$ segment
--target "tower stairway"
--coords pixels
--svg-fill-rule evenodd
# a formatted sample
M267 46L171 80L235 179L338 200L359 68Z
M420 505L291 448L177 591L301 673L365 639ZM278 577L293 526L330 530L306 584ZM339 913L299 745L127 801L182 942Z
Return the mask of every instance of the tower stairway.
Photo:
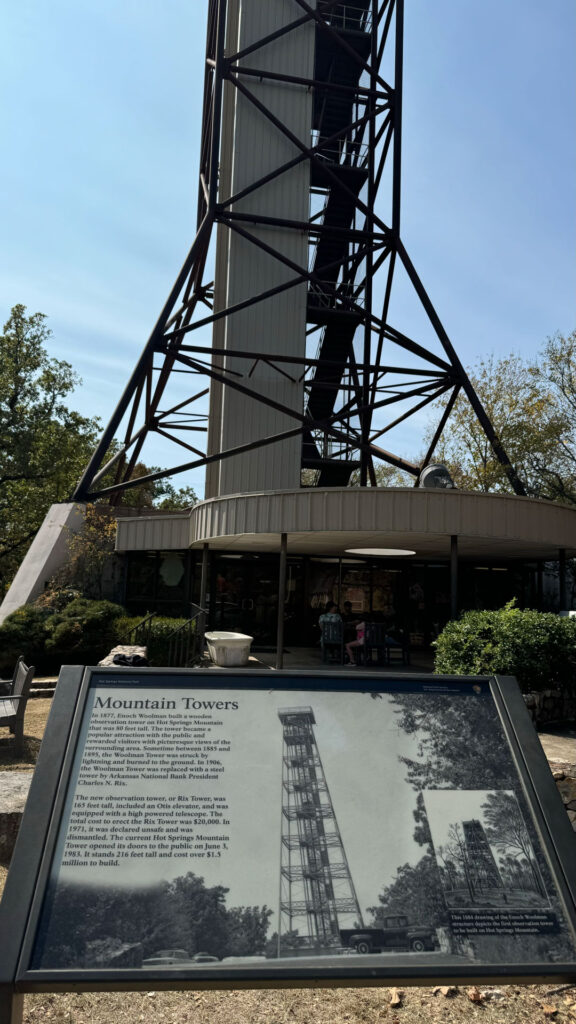
M362 915L314 732L315 714L311 707L296 706L277 710L282 727L282 817L280 866L279 937L297 928L306 945L330 949L340 944L339 930L344 916L362 922Z
M316 30L315 79L326 83L326 89L319 87L315 90L313 112L313 129L316 135L317 155L311 165L311 188L325 196L320 235L313 253L310 267L315 279L310 283L307 306L307 323L324 327L317 355L319 361L309 379L306 411L313 420L320 423L332 415L347 367L353 357L353 345L356 329L362 320L362 313L355 307L352 275L349 269L351 252L350 231L354 226L357 200L368 176L368 170L361 146L362 128L352 129L358 107L357 93L362 67L353 54L365 61L370 51L370 35L365 31L369 0L358 0L353 6L344 4L332 7L327 19L332 29L350 49L343 49L335 39L320 28ZM302 467L320 470L319 486L346 486L359 462L348 457L335 458L319 451L310 430L303 435ZM330 5L318 4L319 13Z

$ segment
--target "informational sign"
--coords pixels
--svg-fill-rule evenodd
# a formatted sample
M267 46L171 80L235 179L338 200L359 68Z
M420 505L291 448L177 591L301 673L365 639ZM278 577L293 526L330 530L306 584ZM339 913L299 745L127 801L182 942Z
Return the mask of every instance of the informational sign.
M20 949L18 972L23 985L51 978L149 985L151 979L177 984L269 983L272 978L336 983L501 977L576 977L574 890L567 856L570 827L555 834L561 803L543 759L529 751L538 744L513 681L355 675L263 674L138 670L86 670L81 682L59 683L60 727L68 715L69 727L45 836L39 837L38 882ZM44 743L49 755L50 726Z

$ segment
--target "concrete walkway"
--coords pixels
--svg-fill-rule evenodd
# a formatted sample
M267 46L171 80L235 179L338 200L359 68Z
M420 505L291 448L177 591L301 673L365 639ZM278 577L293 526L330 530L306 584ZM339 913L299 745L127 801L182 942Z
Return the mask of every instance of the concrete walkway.
M576 776L576 727L573 723L566 726L559 726L555 728L548 726L538 734L548 761L553 764L561 764L572 769Z
M293 648L285 650L283 657L283 669L322 671L331 673L356 671L353 667L332 663L323 663L321 653L320 646L306 648ZM380 672L384 671L388 674L429 674L433 672L434 655L429 651L411 651L411 664L407 665L397 662L385 667L376 665L370 666L366 669L361 665L359 671ZM259 652L256 648L253 652L251 663L254 659L263 667L274 670L276 666L276 651Z

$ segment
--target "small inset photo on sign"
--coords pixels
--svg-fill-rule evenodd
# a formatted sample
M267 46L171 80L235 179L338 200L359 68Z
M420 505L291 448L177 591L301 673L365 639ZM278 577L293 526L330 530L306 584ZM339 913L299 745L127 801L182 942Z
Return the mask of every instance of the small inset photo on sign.
M425 803L445 901L449 909L506 908L541 908L550 906L543 875L536 859L526 823L514 792L507 790L491 791L433 790L425 792Z

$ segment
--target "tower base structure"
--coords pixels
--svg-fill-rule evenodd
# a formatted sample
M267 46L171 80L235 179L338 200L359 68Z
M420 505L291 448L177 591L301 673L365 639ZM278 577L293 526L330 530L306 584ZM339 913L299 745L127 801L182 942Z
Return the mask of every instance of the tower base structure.
M68 544L70 536L82 531L84 505L70 502L54 504L49 509L42 524L25 556L9 589L0 606L0 626L8 615L39 597L54 573L66 563L68 555Z
M118 519L116 550L122 566L123 591L115 596L134 615L152 612L187 618L191 601L209 609L209 628L239 631L255 637L254 647L278 648L280 619L283 629L280 646L318 648L318 617L328 601L350 602L354 616L373 618L402 633L413 650L427 649L446 623L463 609L501 607L514 596L520 607L562 611L574 605L567 560L576 556L576 509L528 498L437 489L391 488L313 488L255 492L205 500L186 512L124 515ZM69 531L82 528L82 506L67 504L52 507L0 608L0 620L41 594L48 579L67 560ZM285 582L281 587L283 557Z
M318 617L328 601L350 602L354 619L373 619L402 634L412 649L427 649L447 622L465 608L499 608L515 596L520 607L560 610L570 606L566 584L561 595L557 565L576 554L576 509L522 497L407 488L313 488L232 495L200 502L187 515L123 518L118 523L117 549L126 557L126 606L135 614L153 608L175 614L185 614L187 600L208 608L211 629L235 630L255 637L254 647L274 648L303 646L318 649ZM177 558L181 571L173 588L165 584Z

